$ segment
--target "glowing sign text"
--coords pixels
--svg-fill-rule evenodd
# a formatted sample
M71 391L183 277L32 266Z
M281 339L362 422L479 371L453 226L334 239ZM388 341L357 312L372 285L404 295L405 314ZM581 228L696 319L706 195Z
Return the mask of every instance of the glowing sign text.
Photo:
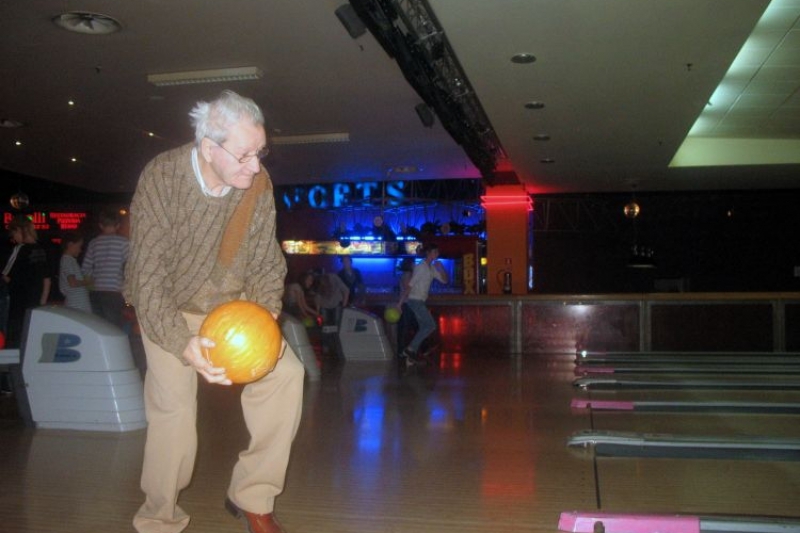
M305 208L325 209L343 207L354 204L361 204L366 201L375 200L385 201L385 206L396 206L401 204L405 198L405 191L406 181L392 181L384 183L377 182L319 184L308 186L295 186L279 188L277 196L282 207L286 209Z
M87 216L87 212L32 212L28 216L34 224L36 231L47 231L53 229L62 231L78 229L83 221ZM3 215L3 224L5 228L13 218L14 214L6 211Z

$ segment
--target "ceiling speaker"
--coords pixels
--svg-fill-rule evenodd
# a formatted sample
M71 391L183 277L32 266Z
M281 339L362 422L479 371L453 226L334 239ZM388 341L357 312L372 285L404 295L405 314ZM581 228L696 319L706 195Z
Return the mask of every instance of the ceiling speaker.
M366 27L362 20L358 16L350 3L344 4L335 10L335 14L353 39L358 38L366 32Z
M419 117L423 124L427 128L432 128L434 124L435 120L435 116L433 112L429 106L425 103L421 103L417 105L416 104L415 109Z

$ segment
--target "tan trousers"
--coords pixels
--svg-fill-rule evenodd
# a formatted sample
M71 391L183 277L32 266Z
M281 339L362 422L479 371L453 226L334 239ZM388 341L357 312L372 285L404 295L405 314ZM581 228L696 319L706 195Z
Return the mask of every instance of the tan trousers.
M179 359L154 343L142 333L148 366L144 386L145 406L148 425L141 482L146 499L134 517L133 526L141 533L178 533L188 526L190 516L177 505L178 496L191 480L197 448L196 416L197 412L197 373L192 366L184 366ZM244 386L241 401L245 421L250 434L249 448L241 452L233 471L227 496L241 508L254 513L268 513L273 511L275 497L282 493L292 443L300 422L305 368L288 345L284 354L273 371L262 379ZM184 313L191 331L197 332L205 316Z

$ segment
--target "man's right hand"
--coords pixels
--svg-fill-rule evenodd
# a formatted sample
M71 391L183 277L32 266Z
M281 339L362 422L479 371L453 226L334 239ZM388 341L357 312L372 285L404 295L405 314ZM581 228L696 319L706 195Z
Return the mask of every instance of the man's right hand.
M211 348L215 346L214 342L209 339L198 336L192 336L182 355L184 360L188 362L199 374L205 378L207 382L222 385L231 385L232 381L227 377L224 368L213 367L203 354L204 349Z

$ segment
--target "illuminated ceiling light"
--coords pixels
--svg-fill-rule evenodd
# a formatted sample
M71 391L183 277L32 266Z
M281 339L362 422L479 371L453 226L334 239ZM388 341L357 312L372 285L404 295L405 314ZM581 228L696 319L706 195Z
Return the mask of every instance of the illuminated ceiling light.
M259 80L262 76L262 72L259 68L252 66L243 67L190 71L156 74L151 74L147 76L147 81L159 87L180 85L210 83L240 81Z
M275 145L294 145L315 144L338 143L345 143L350 141L349 132L336 132L334 133L306 134L300 135L295 135L275 136L270 139L270 144Z
M549 134L545 134L541 133L543 134L537 134L533 136L533 140L540 141L549 141L551 138Z
M536 61L536 57L531 54L525 53L519 53L511 56L511 62L518 64L528 64L532 63Z
M70 158L70 161L74 163L75 163L79 160L75 157L71 157L73 158Z
M765 73L781 70L773 62L784 54L790 55L795 49L790 44L796 31L797 8L794 0L771 0L730 66L670 162L669 168L683 167L797 164L800 142L792 138L783 138L761 135L761 121L755 121L754 110L767 110L771 99L788 102L797 89L796 78L778 78ZM742 124L744 128L749 122L752 135L746 135L743 129L734 136L729 136L728 127L731 123ZM763 90L767 85L771 88L767 93ZM691 64L687 64L687 70L691 70Z
M75 105L75 101L73 100L68 100L68 102L67 102L70 107L74 107Z
M640 213L640 207L638 203L634 200L631 201L623 207L623 212L626 217L632 219L637 217Z
M100 35L115 33L121 29L121 24L115 19L106 15L91 12L79 11L72 11L55 16L52 20L56 25L68 31L85 34Z
M17 140L16 142L15 140L15 145L18 146L22 146L23 143L21 141Z
M552 158L544 158L539 161L542 163L547 164L551 164L555 163L555 160Z
M524 107L527 109L535 110L542 109L545 107L545 103L538 101L533 101L526 103Z

